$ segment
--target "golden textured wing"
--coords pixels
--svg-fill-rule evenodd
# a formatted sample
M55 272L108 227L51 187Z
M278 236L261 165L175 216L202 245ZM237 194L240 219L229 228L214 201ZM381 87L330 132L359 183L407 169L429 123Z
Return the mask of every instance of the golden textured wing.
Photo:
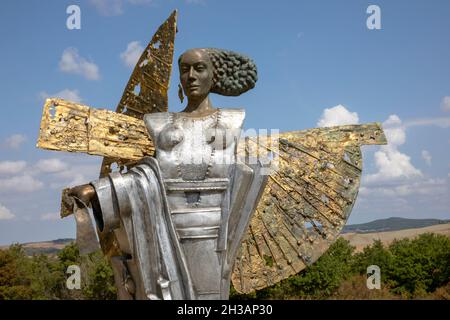
M117 107L116 112L140 119L147 113L160 112L164 112L168 111L168 92L173 59L175 34L177 29L176 25L177 15L176 9L167 20L160 26L150 42L144 50L135 67L125 89L121 99ZM105 157L102 164L100 176L104 176L111 172L112 163L116 163L118 168L133 165L134 162L118 158L107 158Z
M360 146L366 144L386 144L386 139L379 123L373 124L341 126L283 133L276 137L256 138L246 138L247 143L240 143L239 154L251 154L258 150L266 149L278 156L278 169L272 173L241 245L235 263L232 278L233 285L238 292L247 293L270 286L300 271L317 260L337 238L350 214L358 193L362 167Z
M136 65L125 89L116 111L142 120L145 113L164 112L168 111L168 92L173 59L175 35L177 31L176 23L177 17L176 9L171 15L158 29L140 57ZM108 233L99 233L99 238L102 249L105 255L109 256L120 254L120 250L114 232ZM114 163L121 172L125 167L129 168L137 162L119 158L105 157L103 160L100 173L100 177L104 177L112 171ZM63 191L62 210L67 207L68 200Z

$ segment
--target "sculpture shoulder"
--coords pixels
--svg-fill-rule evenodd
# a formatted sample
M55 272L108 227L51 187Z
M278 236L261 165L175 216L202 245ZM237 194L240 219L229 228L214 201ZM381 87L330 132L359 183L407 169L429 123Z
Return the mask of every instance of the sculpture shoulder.
M244 120L245 118L245 109L240 108L242 109L220 109L220 123L224 126L228 128L241 128Z
M152 113L144 115L144 121L148 129L153 131L157 131L162 129L166 125L171 122L173 118L176 113L170 112L159 112L157 113ZM237 123L239 127L243 122L245 118L245 109L241 108L220 108L220 117L222 123L231 125L233 128Z

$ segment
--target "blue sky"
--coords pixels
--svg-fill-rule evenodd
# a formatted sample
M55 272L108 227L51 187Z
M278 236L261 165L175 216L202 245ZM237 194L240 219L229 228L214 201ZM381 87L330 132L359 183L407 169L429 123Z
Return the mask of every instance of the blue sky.
M99 108L115 109L131 72L130 61L149 40L158 27L176 7L179 11L178 32L175 45L176 57L186 49L194 47L219 47L241 52L251 57L258 65L259 79L255 89L239 97L212 96L213 105L224 107L244 107L247 111L245 128L276 128L282 131L306 129L326 124L383 121L390 143L387 147L364 147L364 170L360 193L349 223L359 223L392 216L415 218L450 218L450 58L450 1L423 1L273 1L153 0L17 1L2 1L0 13L0 35L3 43L0 52L0 81L1 115L0 136L0 244L51 239L76 236L74 219L57 220L62 187L89 182L97 177L100 159L92 156L44 151L35 148L44 97L57 94ZM66 26L66 8L74 3L81 8L81 30L69 30ZM366 8L371 4L378 5L381 11L381 30L368 30ZM182 107L177 97L178 71L174 68L169 98L170 110L179 111Z

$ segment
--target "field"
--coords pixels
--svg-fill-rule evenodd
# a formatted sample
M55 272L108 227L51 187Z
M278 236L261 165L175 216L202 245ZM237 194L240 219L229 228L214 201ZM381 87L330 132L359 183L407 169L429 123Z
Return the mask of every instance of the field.
M356 247L355 252L361 252L363 248L367 246L372 244L374 240L380 240L385 246L390 244L394 239L414 238L421 234L428 232L438 234L445 235L450 238L450 223L445 224L439 224L427 227L421 228L408 229L393 231L382 232L364 233L347 233L339 236L349 241L351 245Z

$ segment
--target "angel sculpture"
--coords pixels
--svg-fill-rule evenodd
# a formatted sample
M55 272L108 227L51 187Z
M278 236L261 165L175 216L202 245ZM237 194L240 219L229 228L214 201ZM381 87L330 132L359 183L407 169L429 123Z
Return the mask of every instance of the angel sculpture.
M167 112L167 92L172 61L176 22L176 10L159 29L137 63L118 107L117 113L88 107L59 99L48 99L44 107L38 146L45 149L83 152L104 156L100 178L88 184L63 190L61 216L74 213L77 223L77 240L83 253L96 249L97 238L91 223L88 207L92 208L101 248L112 264L119 299L229 299L230 280L238 292L246 293L272 285L300 271L318 259L335 240L347 220L357 196L362 167L360 144L385 144L386 140L379 124L354 125L289 132L271 136L240 138L245 112L241 109L213 108L208 93L237 96L254 87L257 79L256 66L248 57L226 50L205 48L187 50L178 60L181 86L180 97L187 96L187 106L181 113ZM277 158L277 169L270 172L271 163L266 160L269 155ZM117 163L118 170L112 171L112 163Z

